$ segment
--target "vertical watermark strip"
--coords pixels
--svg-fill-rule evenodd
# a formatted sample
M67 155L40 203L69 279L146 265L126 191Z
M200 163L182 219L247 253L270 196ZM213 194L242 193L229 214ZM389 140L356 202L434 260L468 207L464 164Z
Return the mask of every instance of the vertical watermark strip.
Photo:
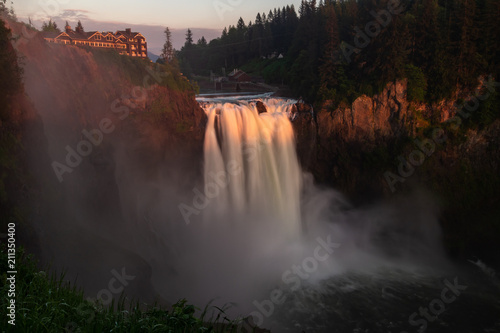
M6 282L7 287L8 285L7 297L8 301L7 312L7 320L9 325L15 326L16 314L16 278L17 274L16 265L16 241L15 237L16 229L16 223L8 223L7 244L7 264L8 268Z

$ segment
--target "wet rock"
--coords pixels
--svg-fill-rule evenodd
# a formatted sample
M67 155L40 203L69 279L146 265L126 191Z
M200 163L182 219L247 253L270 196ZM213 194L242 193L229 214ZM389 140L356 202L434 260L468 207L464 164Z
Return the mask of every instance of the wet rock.
M312 111L312 107L311 105L299 102L295 104L293 110L292 108L292 113L311 113Z
M268 112L267 111L267 109L263 102L259 101L257 101L256 106L259 114L264 113Z

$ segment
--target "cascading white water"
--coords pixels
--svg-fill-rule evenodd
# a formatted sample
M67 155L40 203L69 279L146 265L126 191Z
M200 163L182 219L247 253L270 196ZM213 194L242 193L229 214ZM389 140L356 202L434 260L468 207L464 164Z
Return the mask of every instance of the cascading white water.
M302 177L295 149L294 133L289 118L294 101L288 100L270 99L265 101L268 112L259 114L255 103L214 103L204 106L208 117L208 121L204 146L205 162L205 184L207 189L225 177L225 182L214 199L214 203L206 213L207 221L213 221L217 216L250 214L254 216L261 216L278 224L283 236L290 239L299 238L301 231L300 206L300 196Z
M359 209L351 207L340 192L314 185L311 175L302 172L298 162L291 119L294 100L263 99L267 112L259 114L255 101L236 98L231 102L220 100L200 101L208 117L204 146L204 184L197 184L179 206L181 218L175 219L183 222L179 224L172 223L172 230L160 231L169 251L157 251L153 283L157 291L167 299L176 300L184 297L196 304L206 304L212 300L219 306L234 304L228 314L233 317L253 317L254 322L261 327L276 329L283 325L282 319L301 310L294 300L305 301L310 298L312 308L325 296L327 300L339 287L333 281L343 278L350 280L352 276L379 276L381 280L395 268L409 271L403 279L412 279L414 266L431 258L440 261L440 247L439 230L434 208L425 195L413 196L391 204L383 203ZM350 290L363 289L363 279L349 282ZM276 292L285 296L286 304L277 304ZM170 225L160 220L157 231ZM277 315L269 315L271 304ZM324 313L335 310L323 308Z

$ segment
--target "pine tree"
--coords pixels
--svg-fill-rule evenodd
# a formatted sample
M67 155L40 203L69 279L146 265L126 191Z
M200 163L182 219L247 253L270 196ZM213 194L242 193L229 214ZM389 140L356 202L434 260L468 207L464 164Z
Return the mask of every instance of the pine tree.
M264 27L263 21L262 17L260 13L258 13L255 20L253 27L252 39L251 44L251 48L253 51L252 53L256 56L260 58L264 55L263 51Z
M475 0L457 0L454 12L454 31L452 45L454 48L456 75L456 90L467 87L471 88L478 83L476 75L478 66L476 54L477 54L476 46L474 42L478 36L475 18L476 9Z
M173 60L174 56L174 52L172 44L172 38L171 33L169 29L169 27L166 27L164 32L165 34L166 40L163 47L161 57L164 61L169 62Z
M326 30L327 34L322 63L319 69L320 77L320 83L319 94L324 98L331 98L335 97L335 88L338 83L336 76L336 66L340 60L338 51L340 43L337 18L336 12L333 4L329 4L323 9L326 20Z
M246 30L246 26L244 21L241 16L238 21L237 26L236 26L238 31L242 31Z
M84 29L82 24L80 20L79 20L75 29L75 31L80 32L84 32Z
M199 46L203 47L207 46L207 42L204 36L202 36L201 39L200 38L197 42L197 46Z
M42 27L42 31L47 32L61 32L56 23L57 22L53 22L50 18L48 23L44 22L43 21Z
M479 48L482 52L485 63L486 61L485 71L494 75L497 82L500 78L500 26L498 23L498 19L500 16L500 1L496 0L485 0L484 13L482 17L482 28L483 44Z
M193 36L192 31L188 28L186 35L185 47L189 47L193 45Z

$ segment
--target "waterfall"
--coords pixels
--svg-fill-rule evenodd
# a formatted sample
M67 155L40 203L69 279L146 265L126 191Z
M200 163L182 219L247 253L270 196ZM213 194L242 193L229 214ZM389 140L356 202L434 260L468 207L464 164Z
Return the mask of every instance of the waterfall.
M230 303L236 305L225 314L245 318L250 316L258 326L278 331L297 320L307 328L309 319L321 312L318 324L328 324L329 329L336 324L324 318L339 313L339 297L351 297L345 291L366 292L366 299L379 292L379 285L366 287L373 277L398 289L400 281L420 282L421 267L445 267L440 242L437 215L430 199L423 193L390 202L381 202L363 207L353 207L339 191L315 185L312 175L302 172L298 161L292 124L294 101L268 98L253 100L237 97L200 101L208 117L204 145L204 183L196 185L182 203L181 218L172 233L164 233L169 252L158 251L158 262L168 262L169 271L160 265L156 266L154 286L167 299L187 298L196 304L206 304L214 299L219 306ZM262 112L262 106L255 101L261 101L268 112ZM338 323L346 320L342 313L338 318ZM409 314L413 311L413 301L409 303ZM323 327L315 331L325 331Z
M204 109L208 117L208 121L204 145L204 171L206 192L214 193L211 206L206 213L206 223L213 223L220 217L251 215L275 224L287 238L298 238L301 232L300 199L302 176L296 153L293 129L289 119L295 100L267 99L263 102L268 112L259 113L255 102L242 102L236 103L214 102L205 104ZM235 223L242 219L234 219Z

